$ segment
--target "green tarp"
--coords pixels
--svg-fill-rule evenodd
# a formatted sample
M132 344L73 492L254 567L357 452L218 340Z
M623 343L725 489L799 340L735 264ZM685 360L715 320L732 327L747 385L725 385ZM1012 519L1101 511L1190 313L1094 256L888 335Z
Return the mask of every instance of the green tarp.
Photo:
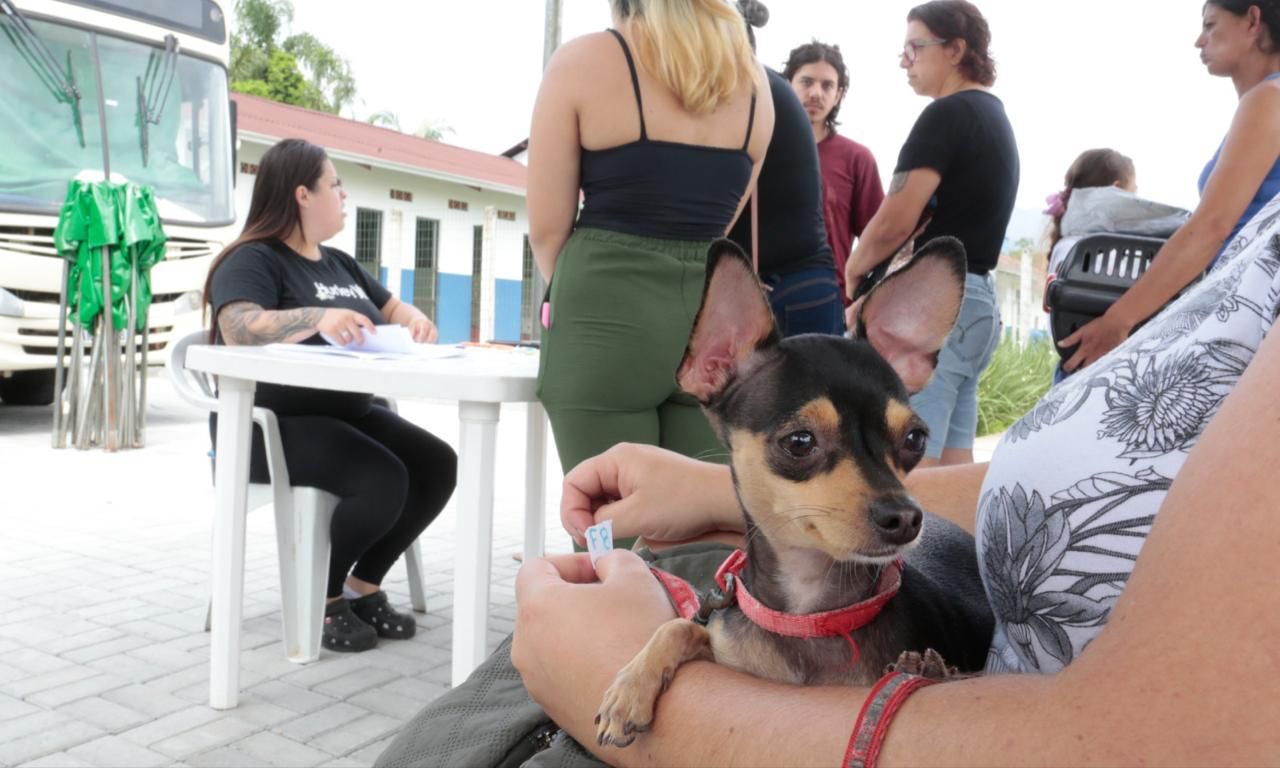
M110 255L113 328L124 329L128 320L125 299L130 295L133 263L138 266L138 293L134 329L140 332L145 326L151 300L150 268L165 257L166 236L157 213L152 189L136 185L72 180L54 232L55 247L60 256L70 262L67 292L69 314L77 317L83 327L90 328L104 306L102 247L108 247Z

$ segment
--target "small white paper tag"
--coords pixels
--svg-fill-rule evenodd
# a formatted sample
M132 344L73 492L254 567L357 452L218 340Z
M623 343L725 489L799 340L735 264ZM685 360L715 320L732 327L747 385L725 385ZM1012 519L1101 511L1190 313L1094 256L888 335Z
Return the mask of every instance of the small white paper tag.
M594 568L599 558L613 549L612 520L605 520L604 522L587 528L585 534L588 550L593 568Z

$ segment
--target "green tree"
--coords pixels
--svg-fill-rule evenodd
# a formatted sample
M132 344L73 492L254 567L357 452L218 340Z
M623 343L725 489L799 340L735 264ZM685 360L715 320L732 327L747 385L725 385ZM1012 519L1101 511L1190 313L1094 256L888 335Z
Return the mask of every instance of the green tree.
M388 128L398 132L403 132L401 126L398 114L392 111L382 111L371 114L366 121L371 125Z
M410 135L439 142L445 135L454 133L454 129L442 121L435 119L427 119ZM403 133L410 133L402 128L401 120L396 112L388 110L371 113L366 119L369 124L387 128Z
M237 27L232 36L231 70L232 90L335 114L354 102L356 87L349 63L330 47L308 33L283 36L293 17L292 0L238 0L236 5Z

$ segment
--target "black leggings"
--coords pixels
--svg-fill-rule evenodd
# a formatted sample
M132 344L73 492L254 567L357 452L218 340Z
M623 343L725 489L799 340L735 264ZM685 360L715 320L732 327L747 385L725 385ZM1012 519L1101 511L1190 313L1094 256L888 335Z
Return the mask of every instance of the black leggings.
M348 573L366 582L380 584L394 562L441 512L456 486L457 455L447 443L382 406L376 404L364 415L347 421L329 416L279 416L278 424L291 485L319 488L341 498L330 523L331 542L327 597L340 597ZM251 483L269 483L265 451L259 428L254 424L250 470Z

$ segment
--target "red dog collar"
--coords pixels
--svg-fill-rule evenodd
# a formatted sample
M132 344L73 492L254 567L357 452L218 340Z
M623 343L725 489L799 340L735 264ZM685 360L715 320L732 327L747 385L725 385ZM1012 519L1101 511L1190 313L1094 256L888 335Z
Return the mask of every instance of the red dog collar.
M883 570L874 596L844 608L809 614L789 614L763 606L741 583L741 572L747 567L747 557L744 551L736 550L717 570L715 580L722 593L735 599L744 616L762 629L780 635L799 638L844 637L850 644L853 664L858 661L859 652L852 633L871 622L899 590L902 582L903 564L901 559L893 561ZM700 612L699 600L691 586L684 580L655 568L650 569L667 590L679 614L690 620Z
M736 550L718 569L715 579L722 590L728 590L725 574L733 574L738 605L745 616L758 626L773 633L790 637L805 638L847 636L871 622L880 612L886 603L895 596L901 586L903 566L902 560L896 560L883 570L875 596L846 607L817 613L803 614L789 614L769 608L752 596L742 583L741 573L747 566L747 556L742 550Z

